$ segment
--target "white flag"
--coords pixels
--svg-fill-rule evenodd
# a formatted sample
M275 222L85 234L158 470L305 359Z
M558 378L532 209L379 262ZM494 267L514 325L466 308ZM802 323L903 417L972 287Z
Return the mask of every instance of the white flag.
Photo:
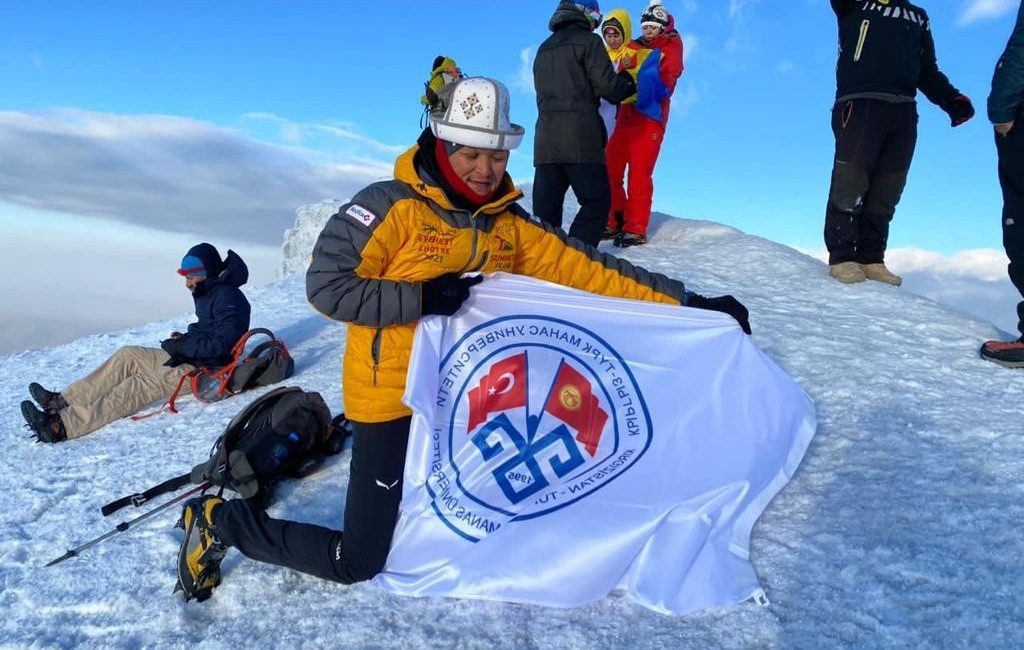
M414 346L405 400L414 411L399 521L385 570L375 583L399 594L452 596L562 606L582 606L621 588L633 600L658 612L683 614L711 606L736 603L761 593L749 556L749 536L755 520L796 469L817 427L813 404L803 391L744 335L732 318L721 313L598 296L525 277L497 274L478 284L457 317L421 319Z

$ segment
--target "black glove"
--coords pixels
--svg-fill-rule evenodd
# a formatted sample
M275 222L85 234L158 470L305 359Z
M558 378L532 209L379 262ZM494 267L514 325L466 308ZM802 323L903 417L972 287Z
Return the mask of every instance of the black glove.
M696 294L689 294L684 305L700 309L717 311L728 314L735 319L746 334L752 334L748 318L749 313L746 307L731 295L709 298Z
M625 96L625 98L631 97L632 95L636 94L637 90L637 85L635 80L631 74L626 70L622 70L617 73L618 77L626 81L630 90L628 95Z
M469 296L470 292L469 288L483 280L483 275L461 277L456 273L448 273L422 283L421 292L421 315L435 314L449 316L455 313Z
M952 127L956 127L970 120L975 114L975 110L971 101L967 96L960 94L942 103L942 108L950 117Z
M178 346L181 339L179 338L168 338L161 342L161 348L171 357L162 365L173 368L180 365L184 362L179 356Z

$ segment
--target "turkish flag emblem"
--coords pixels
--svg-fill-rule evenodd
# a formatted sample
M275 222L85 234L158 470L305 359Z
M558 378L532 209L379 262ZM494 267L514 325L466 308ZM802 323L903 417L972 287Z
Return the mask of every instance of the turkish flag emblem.
M521 352L493 364L488 372L480 381L479 385L471 389L468 394L469 412L467 434L486 421L491 413L525 407L527 403L526 366L526 352Z

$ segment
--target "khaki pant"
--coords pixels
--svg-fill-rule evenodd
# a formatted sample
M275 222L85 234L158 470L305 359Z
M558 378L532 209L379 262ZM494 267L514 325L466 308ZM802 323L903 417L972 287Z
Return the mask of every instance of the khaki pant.
M83 436L113 421L136 413L146 406L158 401L168 400L182 377L195 367L186 363L173 368L162 365L171 357L161 349L136 346L129 346L120 349L88 376L73 383L60 393L69 405L59 412L69 439Z

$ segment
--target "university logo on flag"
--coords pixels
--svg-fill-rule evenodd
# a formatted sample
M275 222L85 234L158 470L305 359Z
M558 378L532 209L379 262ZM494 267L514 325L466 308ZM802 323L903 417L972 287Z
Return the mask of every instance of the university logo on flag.
M640 459L651 443L652 426L645 402L633 375L619 354L593 332L563 320L538 316L513 316L486 322L466 333L450 350L441 365L431 471L426 483L435 512L451 530L475 542L513 520L541 517L583 499L626 472Z

